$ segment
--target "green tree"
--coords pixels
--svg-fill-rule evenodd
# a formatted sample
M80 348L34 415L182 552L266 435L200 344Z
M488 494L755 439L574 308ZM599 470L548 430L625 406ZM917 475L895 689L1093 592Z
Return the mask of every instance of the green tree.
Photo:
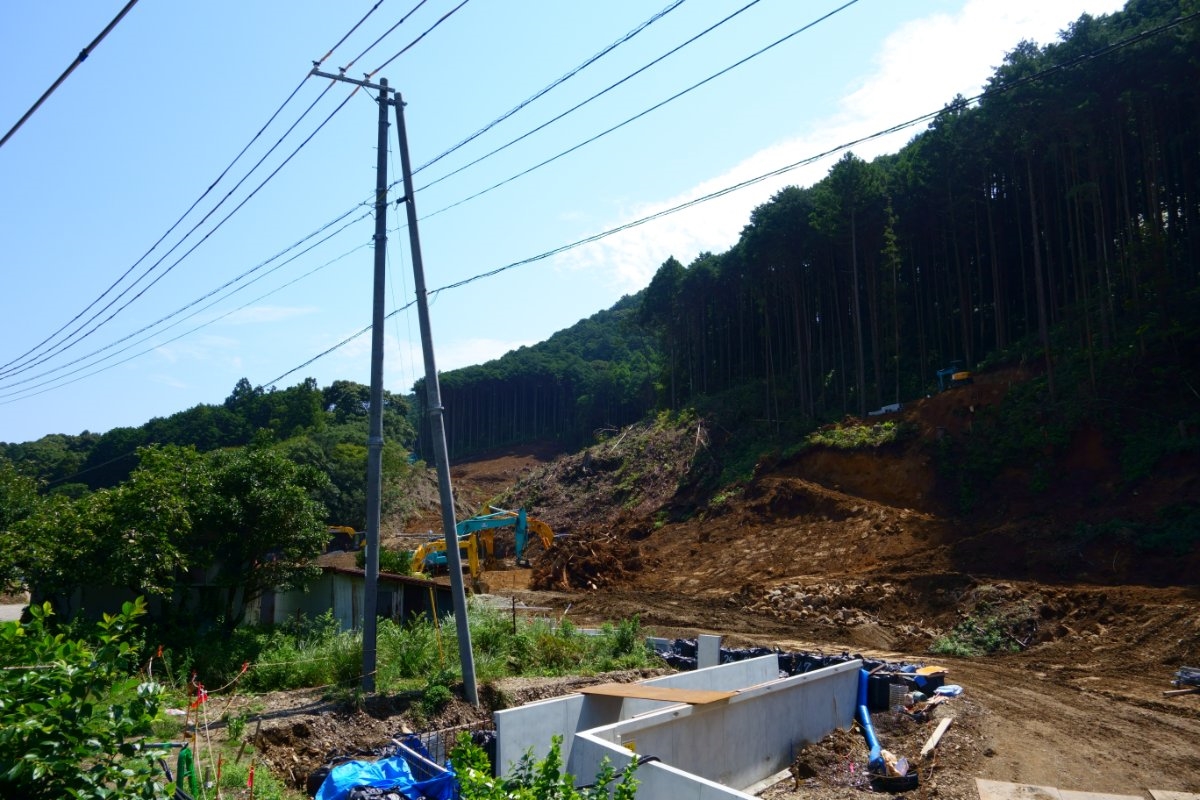
M282 453L258 444L236 450L214 452L208 460L212 488L206 496L194 498L193 527L200 562L216 568L216 583L224 590L223 619L230 629L243 619L245 606L269 588L299 588L320 573L313 560L321 553L327 538L324 507L313 497L327 487L328 479L316 469L294 463Z
M33 479L19 473L11 462L6 459L0 459L0 590L20 581L23 577L18 566L17 556L21 551L20 535L13 528L34 513L40 503L36 483Z
M170 597L178 580L196 560L191 541L194 507L212 491L212 479L204 457L191 447L166 446L139 449L139 465L127 481L110 490L103 490L84 500L93 533L93 544L99 560L107 562L105 576L110 585L128 587L133 594Z
M865 239L873 242L882 237L883 182L878 168L848 152L831 170L817 196L817 207L813 213L814 225L841 241L848 251L849 270L851 278L850 294L854 348L857 404L859 415L865 415L867 388L865 373L865 335L861 299L865 291L870 292L873 284L863 287L863 274L871 281L874 273L866 272L860 265L860 254L867 256L880 251L881 247L860 247L860 241Z
M13 542L20 545L11 551L16 567L33 596L48 598L53 602L59 597L70 594L76 587L102 580L109 555L96 549L87 496L77 501L63 495L51 495L38 504L33 513L15 525L12 531Z
M77 586L92 585L127 588L132 594L169 597L181 575L195 562L190 538L192 509L197 498L208 495L207 465L195 449L170 446L139 449L139 465L126 482L73 499L58 494L48 497L16 527L23 544L15 559L32 587L43 597L68 594Z

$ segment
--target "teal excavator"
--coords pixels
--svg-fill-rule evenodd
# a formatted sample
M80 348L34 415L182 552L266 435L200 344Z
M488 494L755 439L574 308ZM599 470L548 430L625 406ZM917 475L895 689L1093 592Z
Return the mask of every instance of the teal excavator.
M490 512L458 522L456 529L459 548L469 566L471 576L476 579L481 572L480 553L483 552L483 566L490 569L496 566L495 547L495 533L497 529L514 528L515 556L518 565L525 566L529 564L524 554L531 534L536 536L547 550L553 543L554 535L550 527L540 520L527 516L525 509L513 511L488 506ZM423 544L414 551L412 559L413 569L425 572L434 572L447 566L446 542L442 539L433 539Z

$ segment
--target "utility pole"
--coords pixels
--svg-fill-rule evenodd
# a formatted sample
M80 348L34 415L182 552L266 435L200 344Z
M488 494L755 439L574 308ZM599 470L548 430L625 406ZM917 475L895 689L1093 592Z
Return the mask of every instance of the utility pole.
M376 222L372 322L372 340L367 492L367 547L365 571L362 678L362 689L367 692L375 692L377 641L377 606L380 536L383 434L382 423L383 399L383 350L386 265L387 149L387 106L395 106L409 233L426 376L426 384L431 428L437 471L448 567L450 573L460 660L467 699L474 707L479 705L457 533L440 392L433 347L425 281L419 239L402 99L389 88L386 78L376 84L318 71L315 64L310 74L378 90L379 109L375 217ZM389 91L396 95L389 100Z
M397 121L397 130L414 276L414 282L426 376L426 391L432 442L438 476L439 493L446 546L447 564L451 579L454 610L464 685L468 701L474 706L479 705L462 573L461 558L458 542L439 380L434 355L425 280L418 231L411 169L401 95L397 93L393 102Z
M380 544L383 431L382 424L383 402L383 362L386 268L387 155L388 101L387 79L381 79L379 85L379 112L378 119L372 319L372 345L371 349L367 492L367 547L365 571L362 665L362 688L364 692L374 692L376 687L377 604Z

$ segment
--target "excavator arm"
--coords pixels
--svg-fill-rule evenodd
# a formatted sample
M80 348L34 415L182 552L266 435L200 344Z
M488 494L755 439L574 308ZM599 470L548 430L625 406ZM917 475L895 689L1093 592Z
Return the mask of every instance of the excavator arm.
M512 527L514 532L515 556L518 564L529 564L524 555L530 532L538 537L544 548L551 548L555 534L545 522L527 516L524 509L512 511L491 507L491 513L480 515L460 522L456 527L460 550L466 551L472 577L478 577L480 572L479 551L483 551L485 566L492 569L496 565L494 542L496 529ZM425 570L446 564L445 542L439 538L424 543L415 550L412 557L413 569Z
M535 518L527 518L527 527L529 532L537 536L541 543L544 549L548 550L552 547L554 539L554 535L552 530L547 523ZM529 563L524 552L528 543L527 538L523 541L519 542L517 546L516 559L519 564L523 563L527 565Z

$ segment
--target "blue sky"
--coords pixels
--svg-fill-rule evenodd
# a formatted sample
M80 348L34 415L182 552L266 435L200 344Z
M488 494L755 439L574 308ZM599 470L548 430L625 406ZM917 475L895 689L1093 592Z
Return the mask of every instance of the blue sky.
M367 93L348 86L305 75L374 5L375 0L209 0L202 4L141 0L0 151L0 442L138 424L202 403L220 403L242 376L264 386L370 324L373 216L365 204L374 189L377 106ZM567 155L467 202L448 208L653 107L842 6L846 0L760 0L686 47L568 115L462 172L437 180L556 117L742 8L751 0L574 0L470 0L433 29L462 0L384 0L321 66L362 79L427 31L426 36L376 74L402 93L413 163L423 166L668 8L641 32L469 143L416 174L416 199L427 285L436 289L561 247L938 109L956 94L973 95L1018 40L1048 42L1082 13L1111 13L1123 5L1113 0L859 0L760 55ZM668 255L689 263L698 253L731 247L752 210L786 184L808 185L822 177L838 155L607 238L432 296L430 309L439 370L485 362L521 345L533 344L643 288ZM14 124L124 5L123 0L0 4L0 46L9 68L0 101L0 135ZM388 322L385 384L406 393L422 372L415 308ZM369 382L369 336L363 336L278 382L281 388L313 376L322 386L338 378ZM410 303L413 283L403 208L392 207L388 219L388 310ZM900 148L920 127L853 147L865 159ZM261 129L259 138L162 243L155 245ZM393 181L400 177L394 127L389 133ZM411 10L412 15L372 49L366 49ZM273 124L263 125L298 86Z

